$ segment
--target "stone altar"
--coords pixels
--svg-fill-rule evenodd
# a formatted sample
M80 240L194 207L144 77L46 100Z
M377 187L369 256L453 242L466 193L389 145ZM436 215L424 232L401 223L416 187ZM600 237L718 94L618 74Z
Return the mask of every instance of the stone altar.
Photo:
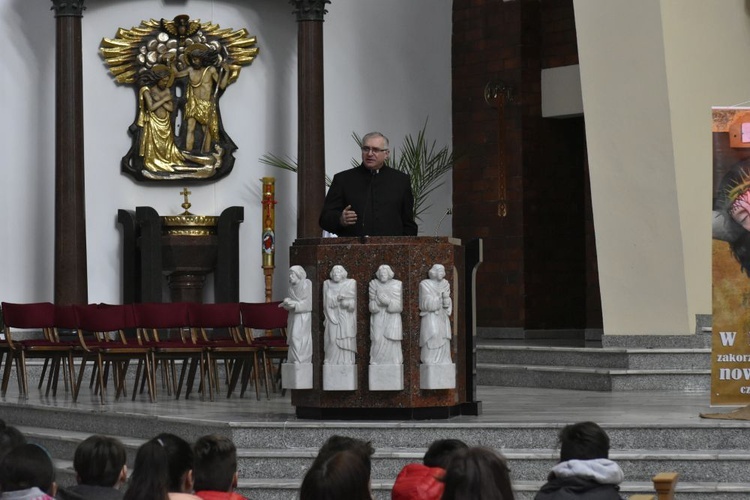
M203 302L203 287L207 274L214 273L214 302L239 302L239 224L243 222L244 208L240 206L226 208L219 217L210 217L215 220L212 227L203 234L193 235L167 230L175 217L160 216L153 207L136 207L135 212L122 209L118 210L118 222L123 229L123 303L144 302L164 302L163 292L165 276L169 284L171 301Z

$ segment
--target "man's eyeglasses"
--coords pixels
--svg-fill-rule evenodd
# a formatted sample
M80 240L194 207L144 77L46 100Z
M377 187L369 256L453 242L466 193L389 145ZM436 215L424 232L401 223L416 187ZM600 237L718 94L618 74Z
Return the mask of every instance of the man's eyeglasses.
M373 147L361 146L361 151L366 154L368 154L371 152L377 154L388 151L388 149L384 149Z

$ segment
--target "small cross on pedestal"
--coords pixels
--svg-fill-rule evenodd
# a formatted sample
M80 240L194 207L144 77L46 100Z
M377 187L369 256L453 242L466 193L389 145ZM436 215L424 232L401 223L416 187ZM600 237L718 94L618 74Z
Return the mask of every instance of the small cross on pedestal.
M191 207L191 203L189 201L188 196L193 193L186 188L182 188L184 189L179 193L184 196L184 201L181 205L187 214L188 213L188 209Z

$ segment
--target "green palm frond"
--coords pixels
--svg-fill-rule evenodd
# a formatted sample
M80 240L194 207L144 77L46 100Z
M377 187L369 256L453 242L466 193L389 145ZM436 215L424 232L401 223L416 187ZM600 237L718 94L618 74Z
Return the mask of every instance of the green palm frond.
M427 121L417 135L416 139L410 135L405 136L402 146L398 154L394 149L387 164L393 168L409 175L414 197L414 214L415 220L421 220L421 215L432 206L428 202L430 194L444 184L444 175L450 171L458 159L447 146L438 149L435 141L430 142L426 139ZM353 132L352 137L361 148L362 140L358 134ZM352 158L352 166L358 166L360 161Z
M447 146L438 149L435 141L430 142L426 139L427 119L424 125L415 138L410 135L406 135L398 154L393 151L387 164L393 168L409 175L414 198L414 220L421 220L421 215L432 206L427 201L433 192L444 184L444 177L452 168L458 159ZM280 157L269 153L263 155L259 161L264 164L294 172L298 172L298 165L297 160L289 157ZM354 131L351 136L360 148L362 145L362 138ZM361 165L361 159L352 158L351 162L352 168ZM326 174L326 186L330 188L331 178Z
M266 153L258 160L262 163L267 165L297 173L298 169L298 164L296 160L289 157L282 158L271 153ZM325 178L326 186L330 187L332 180L326 173Z

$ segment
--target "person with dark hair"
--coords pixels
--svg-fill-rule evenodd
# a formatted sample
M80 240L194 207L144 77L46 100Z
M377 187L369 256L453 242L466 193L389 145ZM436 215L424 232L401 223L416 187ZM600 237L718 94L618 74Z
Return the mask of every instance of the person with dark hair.
M74 455L73 465L76 472L77 485L66 488L62 488L58 491L57 498L61 500L119 500L123 499L123 494L118 488L127 480L127 455L124 445L117 439L110 437L98 435L92 435L81 443L77 448Z
M334 435L327 439L325 443L320 448L311 468L318 466L326 461L335 454L341 451L350 451L360 456L369 470L371 467L371 458L374 453L374 449L370 441L364 441L359 439L346 436Z
M371 468L371 457L375 453L371 443L352 437L337 435L333 435L326 440L319 450L318 454L303 480L300 491L300 500L371 500L370 480Z
M362 139L361 153L362 162L359 166L336 174L326 195L323 208L319 217L319 224L322 229L342 237L362 236L417 236L418 227L414 219L414 198L409 175L390 167L386 163L389 157L389 140L380 132L369 132Z
M308 470L301 484L299 500L372 500L372 494L370 484L370 466L361 453L351 450L339 451L316 463Z
M3 500L53 500L57 490L53 464L48 452L36 444L23 444L15 447L7 453L0 463L0 485Z
M619 465L609 459L610 440L607 434L600 426L593 422L582 422L565 426L559 434L560 450L560 462L552 468L547 482L535 496L535 500L564 500L568 499L587 500L620 500L619 485L625 477Z
M200 500L197 496L190 494L193 486L192 473L193 454L190 445L183 439L168 433L163 433L143 444L138 450L135 460L133 473L124 496L124 500Z
M430 467L438 467L446 469L454 453L459 450L467 449L468 445L463 441L456 439L441 439L433 442L426 452L423 458L423 465Z
M3 420L0 429L0 460L15 447L26 444L26 439L20 431L15 427L6 425Z
M445 490L441 499L446 500L515 500L510 478L510 473L505 460L500 454L490 448L482 447L472 447L456 451L452 456L446 471L444 479Z
M238 483L237 470L237 456L235 444L229 438L218 435L207 435L198 439L193 447L194 464L193 471L195 495L204 500L247 500L242 496L233 492Z
M440 500L444 490L443 477L453 454L457 451L469 447L463 441L456 439L441 439L433 442L424 455L422 464L417 463L407 464L399 473L394 483L391 494L392 500Z

